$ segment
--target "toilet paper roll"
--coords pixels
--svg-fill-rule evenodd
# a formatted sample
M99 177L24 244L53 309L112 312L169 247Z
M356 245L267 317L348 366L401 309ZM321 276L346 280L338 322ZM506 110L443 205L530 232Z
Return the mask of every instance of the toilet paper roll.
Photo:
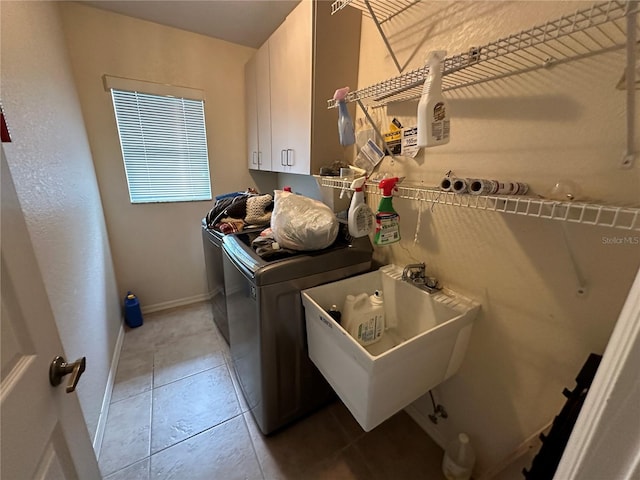
M455 178L449 177L445 177L441 180L440 185L440 190L446 192L451 191L452 187L453 180L455 180Z
M492 194L497 190L497 186L498 182L494 180L480 179L469 179L468 183L469 187L469 193L473 195L481 195Z
M497 187L490 193L494 194L517 195L523 195L527 193L528 189L528 185L524 183L520 182L497 182Z
M529 188L528 184L521 182L515 182L514 184L517 188L513 194L516 195L524 195L528 193Z
M526 183L518 182L501 182L496 180L478 179L467 179L469 187L468 189L470 194L477 195L490 195L494 194L515 195L525 195L528 191L528 186Z
M455 178L452 182L452 191L457 194L459 194L466 193L468 188L467 179L461 178Z

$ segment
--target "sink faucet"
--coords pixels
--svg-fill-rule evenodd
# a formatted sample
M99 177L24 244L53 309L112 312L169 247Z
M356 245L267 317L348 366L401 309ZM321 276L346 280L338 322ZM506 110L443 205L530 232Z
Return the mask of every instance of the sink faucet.
M438 285L438 281L434 278L426 276L426 266L424 262L421 263L409 264L403 269L402 280L410 283L421 289L425 290L429 293L434 293L442 288Z
M414 280L420 278L424 279L426 272L426 266L424 262L421 263L409 264L403 269L402 280L408 281L409 280Z

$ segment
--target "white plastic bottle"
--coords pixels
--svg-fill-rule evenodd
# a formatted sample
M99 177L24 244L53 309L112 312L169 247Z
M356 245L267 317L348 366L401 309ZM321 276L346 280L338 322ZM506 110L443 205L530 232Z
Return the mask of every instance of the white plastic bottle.
M341 324L344 329L349 332L355 316L355 308L356 304L360 304L365 301L368 297L367 293L362 293L358 295L347 295L345 299L342 311Z
M374 294L366 298L358 297L354 304L353 315L347 330L354 339L363 346L367 346L377 342L381 339L384 332L385 323L383 297L382 291L376 290Z
M446 55L446 51L432 51L426 62L429 68L429 72L424 84L422 95L418 105L417 116L417 147L430 147L448 143L450 138L450 121L448 105L442 94L442 63Z
M372 230L374 217L370 207L364 201L364 197L363 186L366 180L365 176L352 181L351 187L355 192L352 197L348 213L348 226L349 234L356 238L362 237L369 234Z
M464 433L460 433L446 448L442 465L442 470L447 480L466 480L470 479L475 461L475 453L473 448L470 443L468 435Z

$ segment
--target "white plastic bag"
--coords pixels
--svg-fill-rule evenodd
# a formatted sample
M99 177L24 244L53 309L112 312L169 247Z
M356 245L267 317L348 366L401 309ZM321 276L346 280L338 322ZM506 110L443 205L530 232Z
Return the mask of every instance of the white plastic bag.
M339 227L339 223L333 211L326 205L319 201L300 195L285 191L275 190L274 208L271 219L271 226L275 239L281 247L302 251L319 250L329 247L336 239Z

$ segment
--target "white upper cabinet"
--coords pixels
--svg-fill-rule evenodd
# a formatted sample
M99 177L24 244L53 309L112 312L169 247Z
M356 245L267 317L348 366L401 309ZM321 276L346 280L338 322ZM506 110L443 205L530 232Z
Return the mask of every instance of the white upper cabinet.
M255 55L245 64L245 94L246 116L247 140L247 145L248 165L249 169L258 169L258 124L257 104L256 61Z
M245 73L247 137L248 167L252 169L270 171L272 167L271 150L271 119L270 96L269 46L267 41L245 65Z
M344 158L344 149L339 142L336 111L327 109L326 99L332 96L336 88L348 85L354 90L357 86L361 13L353 8L331 17L331 3L302 0L268 40L268 62L270 83L271 171L302 174L317 174L321 166L328 165ZM252 150L248 150L250 168L257 168L252 165ZM259 150L265 151L265 143L260 140ZM248 124L248 135L252 132L252 126ZM267 169L264 160L261 169ZM251 66L247 63L247 70L251 72ZM247 104L251 104L248 91ZM259 133L263 130L258 126Z
M274 72L272 86L271 108L274 125L272 132L272 156L275 160L273 164L273 171L308 174L311 145L312 54L313 14L314 2L303 1L291 13L272 37L273 50L270 59L270 65Z

